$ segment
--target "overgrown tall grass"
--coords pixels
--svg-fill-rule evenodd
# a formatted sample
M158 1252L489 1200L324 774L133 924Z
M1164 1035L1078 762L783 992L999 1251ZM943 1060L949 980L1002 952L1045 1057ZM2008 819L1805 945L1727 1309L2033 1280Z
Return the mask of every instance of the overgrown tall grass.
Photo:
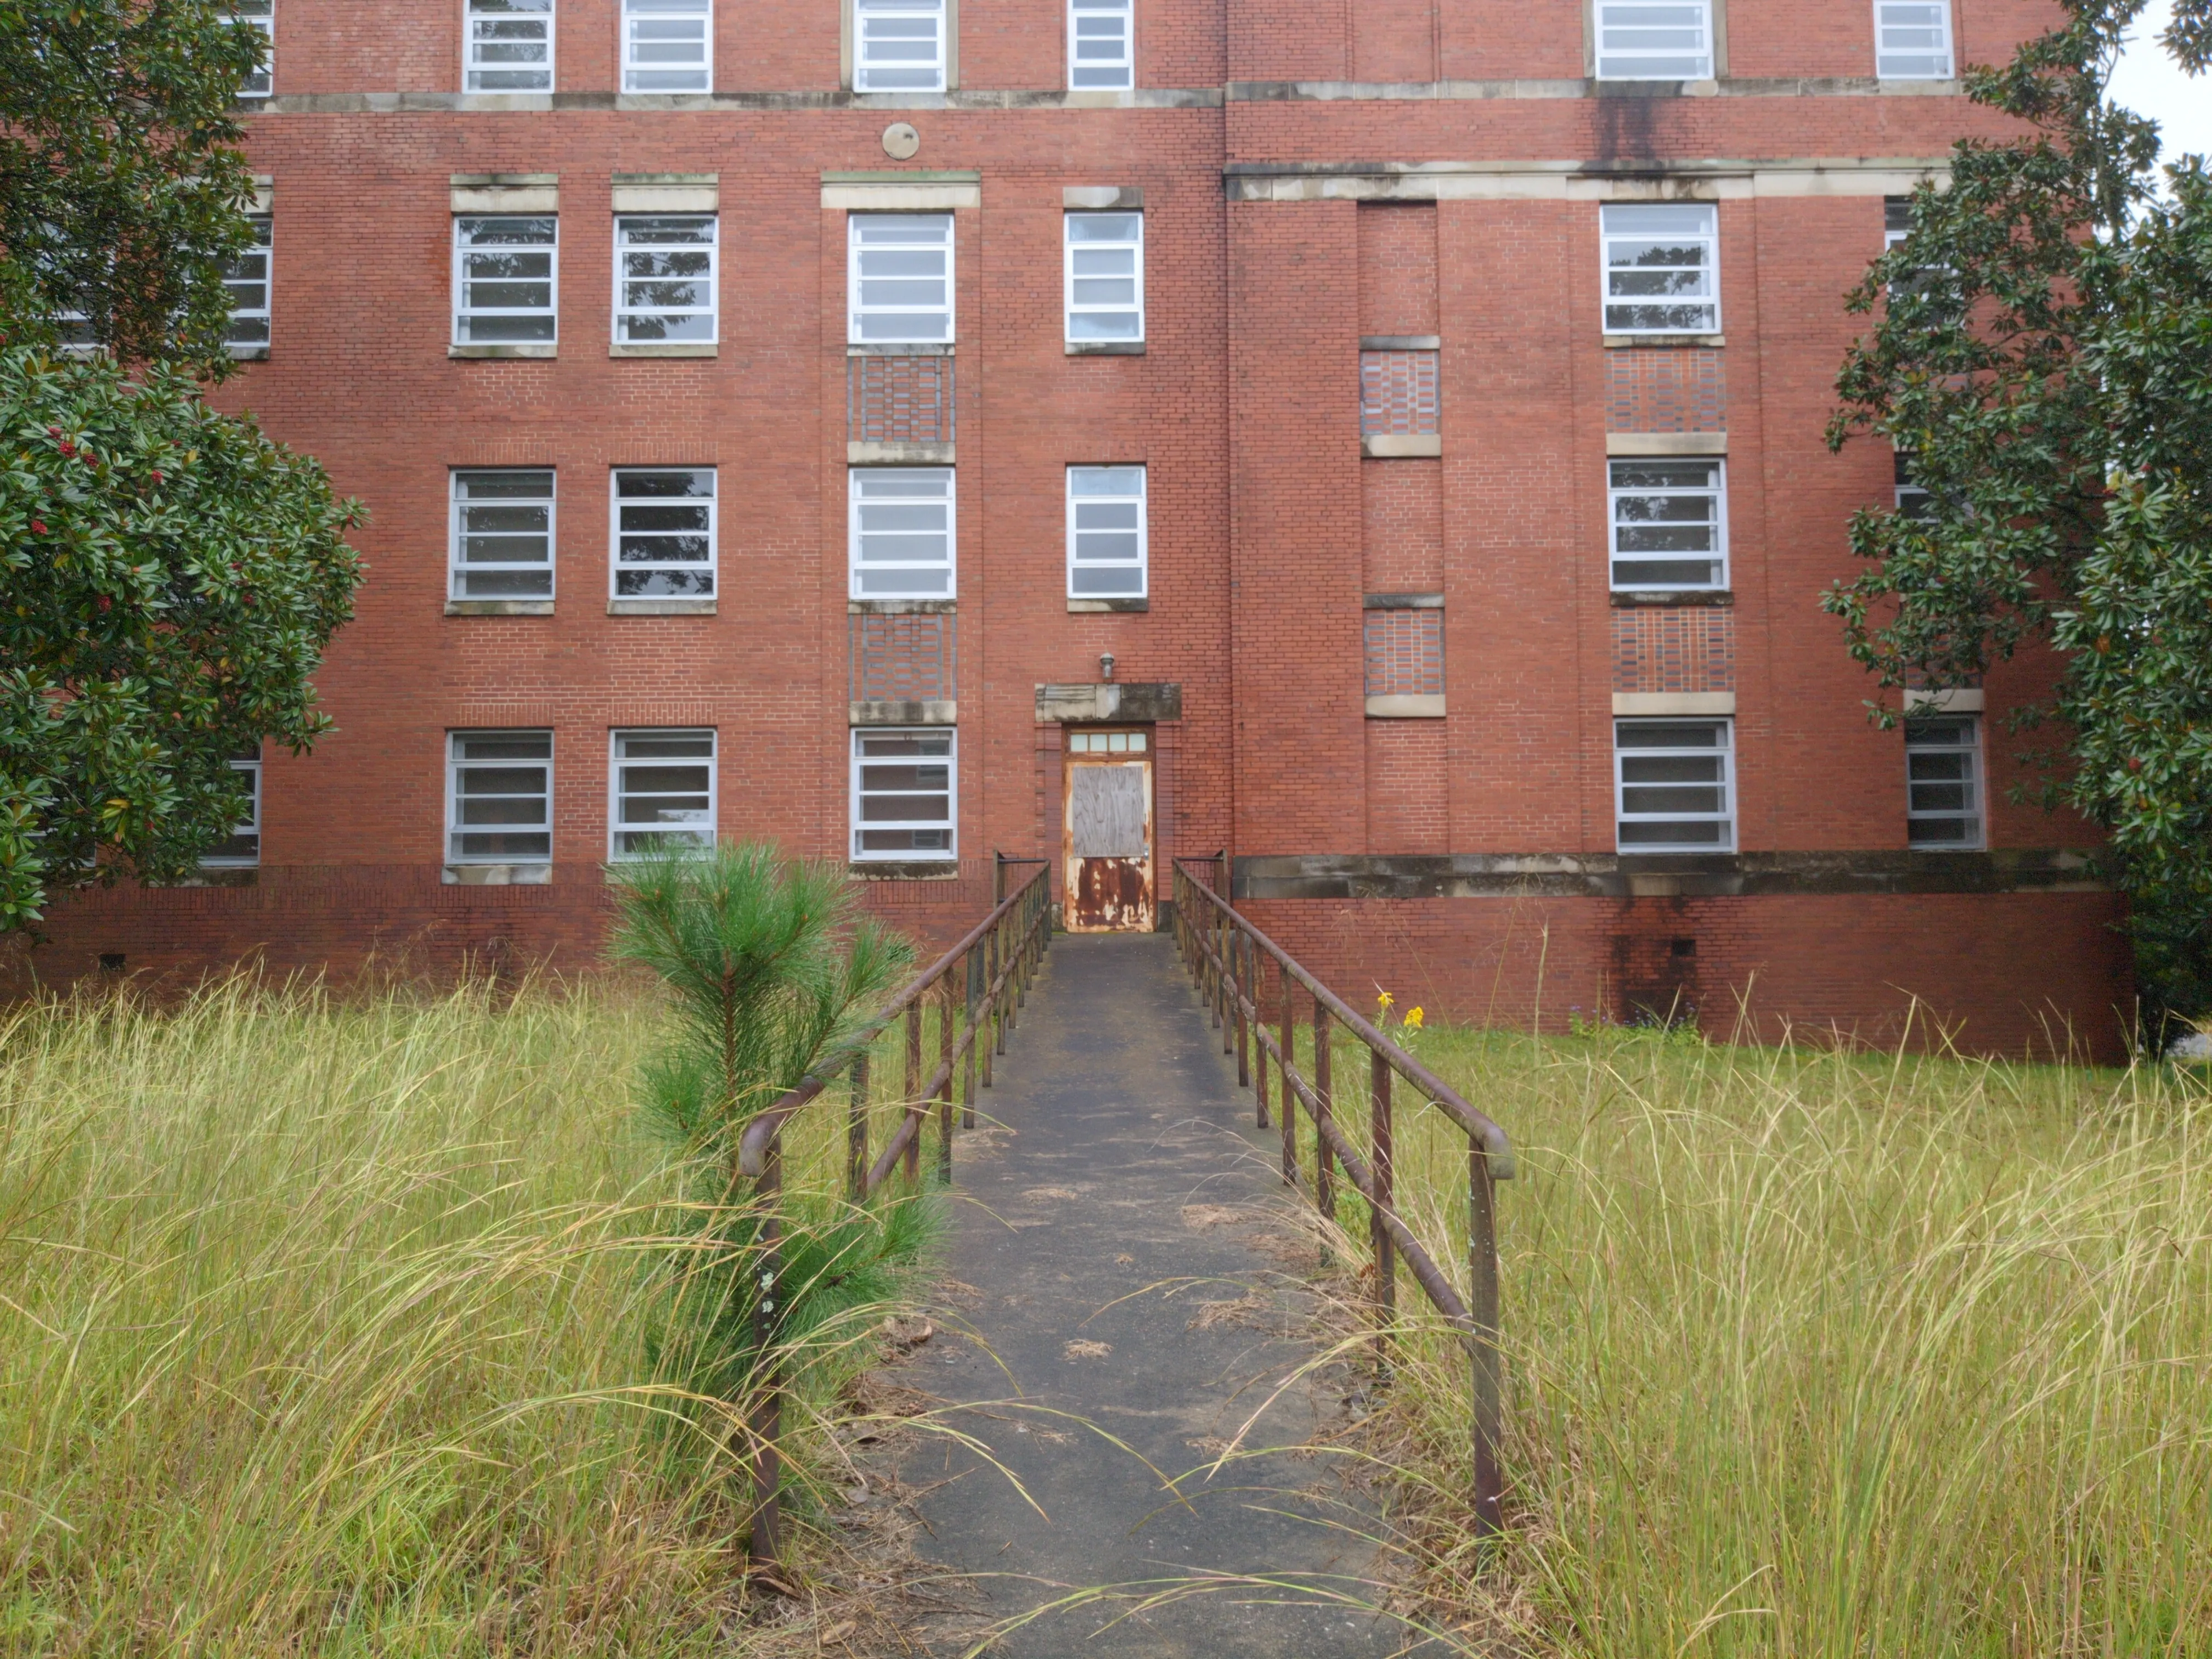
M712 1448L702 1449L646 1371L641 1348L677 1180L635 1114L636 1065L659 1029L651 1001L606 988L504 999L483 988L336 1003L310 990L274 994L234 981L167 1011L122 1000L27 1009L0 1022L0 1650L11 1653L651 1654L722 1651L739 1527ZM827 1164L828 1112L795 1131L804 1164Z
M1498 1608L1541 1650L1601 1659L1730 1656L2202 1656L2212 1653L2212 1107L2201 1082L2155 1069L2116 1073L1723 1046L1628 1031L1550 1042L1433 1029L1415 1038L1425 1060L1516 1137L1522 1178L1498 1189L1509 1389L1509 1540ZM1466 1365L1417 1314L1404 1353L1407 1472L1445 1515L1465 1480ZM1466 1141L1434 1111L1400 1108L1399 1188L1420 1233L1463 1261ZM1467 1582L1475 1551L1447 1527L1433 1538L1431 1583ZM1348 1048L1337 1077L1364 1079ZM1408 1279L1401 1306L1425 1307Z

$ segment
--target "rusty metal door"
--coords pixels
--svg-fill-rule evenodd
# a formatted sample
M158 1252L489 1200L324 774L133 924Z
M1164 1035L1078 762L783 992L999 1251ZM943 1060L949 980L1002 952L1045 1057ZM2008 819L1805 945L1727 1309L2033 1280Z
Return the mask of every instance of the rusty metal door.
M1066 908L1065 924L1070 932L1151 931L1155 915L1153 775L1148 732L1072 732L1066 757L1063 830Z

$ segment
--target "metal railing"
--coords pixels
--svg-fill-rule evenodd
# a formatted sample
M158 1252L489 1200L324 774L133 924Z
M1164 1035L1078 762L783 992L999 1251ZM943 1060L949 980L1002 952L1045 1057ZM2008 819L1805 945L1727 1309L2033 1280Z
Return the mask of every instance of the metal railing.
M919 1183L922 1131L933 1111L940 1125L936 1172L949 1182L952 1164L954 1075L965 1067L958 1093L962 1127L974 1127L976 1088L991 1086L993 1057L1003 1054L1050 933L1049 861L1000 856L994 866L995 908L932 966L900 990L853 1042L751 1121L738 1142L738 1174L750 1179L762 1213L760 1281L755 1315L757 1339L770 1370L754 1403L750 1423L755 1498L751 1551L756 1559L776 1559L781 1550L781 1422L785 1382L775 1369L773 1342L776 1288L781 1268L778 1206L782 1183L782 1130L787 1122L842 1073L850 1077L845 1183L848 1200L860 1203L903 1164L906 1179ZM867 1156L871 1046L903 1016L904 1064L899 1126L872 1163ZM933 1000L939 1010L937 1064L926 1079L921 1076L924 1007ZM1036 865L1008 892L1010 866Z
M1224 898L1226 860L1176 860L1174 925L1178 946L1229 1051L1237 1054L1239 1082L1254 1087L1257 1126L1269 1127L1269 1056L1279 1073L1283 1180L1301 1187L1297 1109L1302 1104L1315 1127L1314 1167L1309 1191L1319 1210L1334 1223L1337 1166L1368 1204L1378 1318L1386 1327L1395 1319L1395 1263L1401 1259L1425 1294L1468 1348L1472 1365L1474 1507L1480 1531L1499 1529L1501 1389L1494 1185L1513 1176L1513 1154L1506 1133L1339 998L1242 915ZM1464 1298L1397 1213L1394 1188L1392 1078L1403 1078L1468 1135L1469 1295ZM1365 1044L1370 1054L1370 1156L1363 1157L1335 1121L1330 1028L1340 1024ZM1297 1068L1296 1040L1300 988L1311 1000L1311 1078ZM1202 882L1187 866L1205 870L1212 879ZM1277 1012L1277 1030L1267 1030L1268 1011Z

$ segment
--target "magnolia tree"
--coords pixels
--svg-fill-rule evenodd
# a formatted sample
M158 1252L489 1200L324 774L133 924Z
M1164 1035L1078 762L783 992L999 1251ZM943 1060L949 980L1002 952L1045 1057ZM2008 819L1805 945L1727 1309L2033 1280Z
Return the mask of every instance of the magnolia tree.
M258 33L225 21L216 0L0 0L0 933L36 925L51 890L131 874L155 882L180 876L239 823L246 801L231 760L270 740L302 750L325 728L310 679L334 630L349 617L361 567L343 537L358 510L336 500L319 466L264 439L252 421L210 410L200 388L228 371L226 264L250 244L250 186L232 105L261 49Z
M1860 512L1850 536L1866 568L1823 601L1842 620L1848 647L1882 687L1964 687L2031 641L2053 653L2060 670L2049 702L2016 714L2045 804L2069 804L2109 832L2111 866L2133 900L2139 969L2154 1012L2202 1013L2212 1000L2212 182L2197 156L2160 169L2155 125L2112 102L2106 90L2123 39L2145 0L2063 0L2063 25L2025 46L2008 65L1970 75L1970 95L2024 124L2011 142L1961 142L1951 155L1948 183L1914 193L1910 234L1873 267L1849 303L1879 319L1846 356L1830 444L1863 434L1887 440L1921 490L1910 510ZM2180 0L2161 43L2194 75L2212 61L2212 0Z

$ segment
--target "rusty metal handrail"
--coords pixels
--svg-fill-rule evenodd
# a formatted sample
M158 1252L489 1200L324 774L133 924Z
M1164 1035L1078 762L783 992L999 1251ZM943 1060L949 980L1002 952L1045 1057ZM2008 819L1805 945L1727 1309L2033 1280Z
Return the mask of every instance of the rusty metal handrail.
M750 1413L755 1504L750 1551L756 1559L776 1559L781 1545L781 1513L782 1380L775 1372L771 1346L781 1260L777 1202L781 1190L784 1125L842 1073L850 1073L846 1182L848 1200L861 1203L903 1161L908 1179L919 1182L921 1131L934 1107L940 1126L937 1173L949 1182L953 1158L952 1077L964 1060L961 1127L974 1127L975 1088L992 1086L993 1056L1001 1054L1050 936L1049 860L999 857L994 864L994 908L936 962L902 988L854 1038L750 1122L738 1140L736 1173L750 1179L761 1214L759 1295L756 1303L756 1334L770 1370ZM870 1052L873 1042L903 1014L905 1024L905 1075L901 1122L878 1158L867 1158ZM933 990L939 1007L938 1063L924 1084L921 1079L923 1008ZM1037 865L1010 893L1004 890L1009 865ZM964 963L964 996L956 990L951 972Z
M1473 1468L1477 1526L1486 1534L1500 1529L1502 1411L1494 1185L1514 1176L1512 1146L1504 1131L1366 1020L1235 909L1212 883L1200 880L1183 866L1195 864L1225 877L1224 857L1174 861L1174 931L1187 966L1223 1035L1224 1052L1237 1053L1239 1084L1254 1087L1257 1126L1269 1127L1267 1060L1273 1054L1281 1079L1282 1177L1288 1185L1300 1186L1295 1103L1304 1106L1316 1129L1313 1201L1334 1221L1335 1164L1369 1204L1378 1316L1386 1326L1395 1316L1395 1259L1401 1257L1425 1294L1469 1349L1474 1383ZM1391 1079L1395 1074L1415 1086L1468 1136L1469 1295L1465 1300L1398 1214L1395 1205ZM1361 1157L1334 1121L1329 1030L1333 1019L1358 1037L1370 1051L1370 1157ZM1294 983L1312 997L1313 1077L1306 1078L1295 1065ZM1277 965L1279 1031L1268 1031L1262 1003L1267 961Z

